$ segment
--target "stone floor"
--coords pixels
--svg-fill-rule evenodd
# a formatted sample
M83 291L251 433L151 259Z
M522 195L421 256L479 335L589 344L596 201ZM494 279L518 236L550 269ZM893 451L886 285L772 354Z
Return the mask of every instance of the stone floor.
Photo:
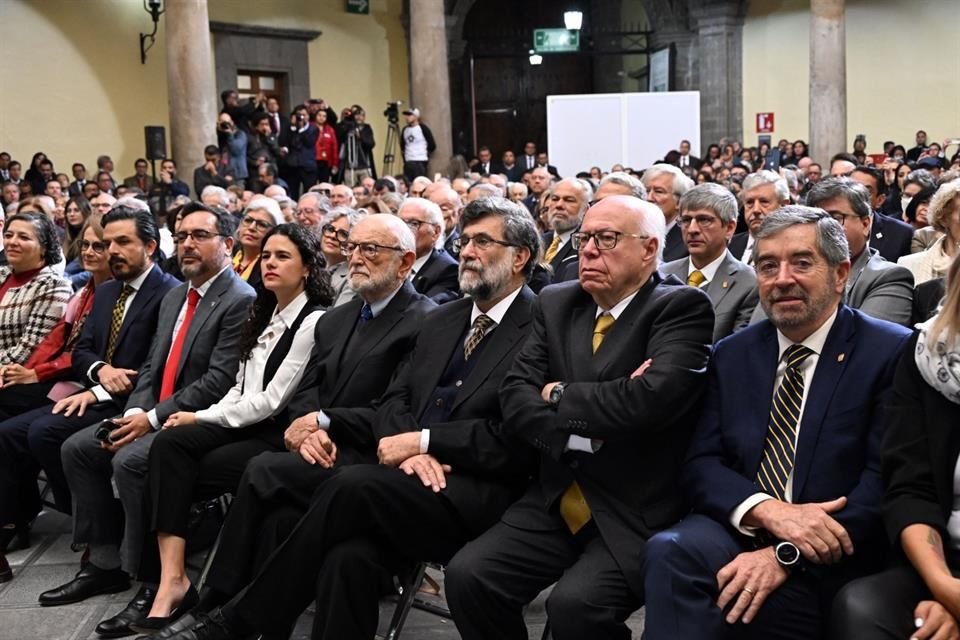
M11 553L7 557L15 572L15 580L0 585L0 640L94 640L98 638L94 630L96 623L121 609L135 592L135 587L124 593L96 597L74 605L50 608L40 607L36 601L40 592L70 580L78 569L79 555L70 549L70 523L68 517L55 512L43 512L36 522L32 534L32 545L29 549ZM455 640L460 637L451 620L414 609L410 613L402 634L403 639ZM544 603L546 591L529 606L526 616L531 639L540 639L545 621ZM308 640L310 635L311 615L308 610L301 618L292 640ZM381 605L381 632L388 623L394 608L394 602L384 601ZM630 618L629 625L637 638L641 634L643 617L641 611Z

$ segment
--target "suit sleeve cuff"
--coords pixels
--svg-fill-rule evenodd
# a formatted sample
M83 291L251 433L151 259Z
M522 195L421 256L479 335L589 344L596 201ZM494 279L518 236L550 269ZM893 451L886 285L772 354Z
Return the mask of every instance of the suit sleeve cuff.
M331 425L331 421L328 415L323 411L321 410L317 412L317 424L320 429L325 430L329 430Z
M87 372L87 376L90 381L94 383L98 383L99 379L94 377L94 374L97 369L107 364L105 361L96 361L88 368Z
M420 435L420 445L419 450L421 454L427 454L429 449L430 435L430 429L426 428L421 430Z
M743 534L752 537L756 535L757 528L747 526L742 524L742 520L749 511L754 507L764 501L774 499L772 496L764 493L757 493L750 496L734 509L730 517L730 522L733 527Z
M574 435L569 435L564 451L578 451L593 454L600 446L594 446L594 442L592 439ZM597 443L602 444L602 441L596 441Z
M106 391L102 385L98 384L97 385L89 389L93 394L96 398L98 402L103 402L110 401L112 397L109 392Z

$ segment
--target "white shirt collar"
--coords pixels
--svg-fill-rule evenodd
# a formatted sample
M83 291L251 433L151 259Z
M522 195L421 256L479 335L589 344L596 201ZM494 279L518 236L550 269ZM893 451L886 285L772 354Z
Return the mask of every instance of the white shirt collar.
M524 286L522 285L516 289L505 297L486 312L482 312L474 302L469 325L472 327L475 320L481 315L486 315L494 321L498 326L502 321L504 316Z
M145 269L143 273L142 273L132 280L128 282L124 283L124 286L129 286L138 292L147 278L155 267L151 264L149 268Z
M433 254L432 248L431 251L427 253L423 256L416 259L412 267L411 273L411 277L417 275L420 271L423 266L430 258Z
M704 282L701 284L701 288L705 285L713 280L721 264L726 256L726 251L717 258L706 265L702 268L698 269L693 264L692 259L688 259L688 276L695 271L700 271L705 278Z
M811 350L818 356L822 353L825 342L830 331L836 319L839 307L837 307L829 318L816 330L800 343ZM777 333L779 348L778 363L787 349L795 343L785 336L778 330Z
M616 321L619 317L640 291L640 289L637 290L614 305L611 309L607 310L602 309L598 304L595 317L600 317L606 310Z
M282 311L274 310L274 319L278 319L283 323L286 328L290 328L308 302L306 291L302 291L299 295L290 302Z
M188 287L196 290L201 298L205 295L216 279L225 271L229 268L232 268L232 263L228 261L227 265L197 288L192 285Z

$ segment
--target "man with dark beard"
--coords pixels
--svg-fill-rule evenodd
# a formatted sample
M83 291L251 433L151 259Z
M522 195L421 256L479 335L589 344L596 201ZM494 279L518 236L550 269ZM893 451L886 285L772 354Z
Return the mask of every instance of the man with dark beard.
M682 488L694 511L677 525L649 539L647 548L645 637L649 639L749 637L798 640L821 637L833 595L849 579L881 569L886 545L880 514L881 497L880 452L884 412L899 354L911 335L904 327L868 316L841 303L850 271L849 247L843 227L821 209L788 205L766 216L756 234L755 261L761 304L768 318L721 341L712 354L707 400L683 467Z
M368 639L376 633L381 577L419 559L445 563L465 543L494 523L527 481L531 449L503 434L497 390L531 326L531 309L535 296L524 283L531 273L540 248L538 233L528 213L521 206L500 198L476 200L463 211L460 239L460 285L469 298L446 304L425 317L411 360L400 370L381 401L372 428L379 439L378 464L344 466L318 489L308 512L248 586L223 607L198 620L191 628L161 638L239 638L255 631L272 633L291 625L316 593L313 638ZM337 463L337 446L323 428L302 441L300 454L326 468Z

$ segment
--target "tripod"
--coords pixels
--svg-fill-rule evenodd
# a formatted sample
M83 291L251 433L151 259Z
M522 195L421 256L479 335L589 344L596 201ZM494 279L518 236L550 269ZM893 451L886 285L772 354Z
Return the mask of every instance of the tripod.
M400 132L399 133L398 122L395 118L388 118L388 125L383 162L383 167L382 176L395 175L394 167L395 158Z

